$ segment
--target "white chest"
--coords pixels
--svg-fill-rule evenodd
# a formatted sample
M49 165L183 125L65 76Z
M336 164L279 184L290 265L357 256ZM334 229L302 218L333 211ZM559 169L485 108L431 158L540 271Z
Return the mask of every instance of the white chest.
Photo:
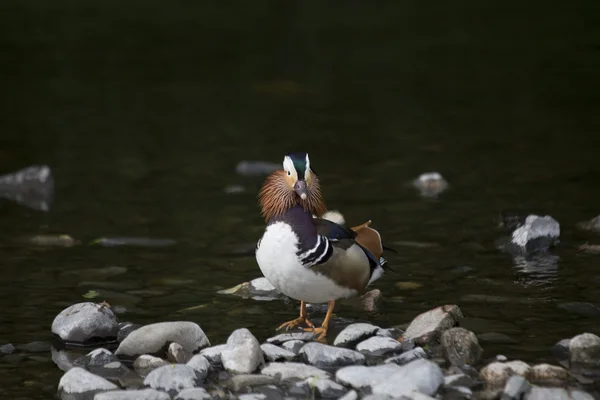
M314 303L324 303L330 300L334 300L355 295L356 291L338 285L323 275L317 273L301 264L297 256L298 246L298 238L289 225L279 222L269 226L262 238L256 253L257 262L263 274L271 283L275 287L284 294L294 299Z

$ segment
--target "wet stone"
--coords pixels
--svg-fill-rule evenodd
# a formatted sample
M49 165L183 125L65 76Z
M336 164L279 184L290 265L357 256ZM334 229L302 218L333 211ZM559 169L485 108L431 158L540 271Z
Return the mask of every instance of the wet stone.
M262 393L251 393L247 394L243 394L238 396L238 400L267 400L267 395L266 395Z
M365 356L378 357L401 351L402 347L402 344L396 340L388 337L375 336L361 342L356 346L356 350L365 355Z
M316 342L312 342L304 345L299 353L300 358L305 362L320 368L327 368L361 364L365 364L365 358L361 353L348 349L323 344Z
M268 400L272 399L275 400L282 400L284 399L285 393L282 389L274 385L266 385L264 386L259 386L254 389L255 392L265 395Z
M569 344L570 359L571 363L583 365L591 367L596 367L600 366L600 337L590 333L583 333L585 334L578 335L572 338Z
M304 342L300 340L289 340L291 341L284 342L281 346L285 349L297 355L302 347L304 346L305 342Z
M310 332L295 332L291 333L286 333L277 335L266 340L267 342L272 344L279 345L291 340L299 340L305 342L312 341L316 337L314 333Z
M347 393L348 389L334 381L329 379L321 379L309 378L294 384L294 393L303 394L306 396L310 396L314 391L317 396L323 398L333 398L337 399Z
M192 388L202 382L197 376L195 371L190 366L179 364L173 364L164 366L151 371L144 380L144 384L154 389L168 392L171 396L185 389Z
M355 323L348 326L341 331L337 336L334 341L334 346L344 347L351 348L355 346L360 342L373 336L378 333L381 328L371 324L365 323Z
M448 375L444 377L444 386L448 387L459 386L470 388L476 387L477 383L472 377L468 375L463 373Z
M531 367L527 364L521 361L512 361L504 363L498 362L494 362L481 369L480 374L481 379L485 382L486 387L493 388L503 387L511 376L515 375L519 375L527 378L531 372Z
M103 348L99 348L92 351L86 355L79 358L74 362L74 365L88 368L91 367L100 367L104 365L118 360L119 359L108 350Z
M213 398L204 388L188 388L190 389L185 389L178 393L178 395L173 399L178 400L209 400Z
M463 315L460 309L455 305L444 305L423 313L419 315L413 320L404 333L404 337L413 339L416 344L422 345L439 340L440 336L443 331L456 325Z
M553 356L559 361L568 360L570 355L570 343L571 339L562 339L553 346L552 351Z
M523 396L527 394L531 388L530 384L528 382L524 377L517 375L513 375L507 381L502 394L501 400L519 400L523 398Z
M195 323L184 321L176 321L174 322L164 322L146 325L130 333L120 344L115 353L117 355L132 357L144 354L156 354L166 349L167 345L173 342L180 344L187 352L193 353L210 345L209 341L202 329Z
M523 225L513 231L511 241L512 244L523 251L530 253L531 252L546 251L552 246L556 244L560 235L560 227L558 222L550 216L541 217L536 215L529 215L526 219Z
M162 392L152 389L143 389L141 390L119 390L106 392L97 394L94 398L94 400L170 400L170 396L166 393Z
M300 363L290 362L273 362L275 363L270 363L262 369L261 373L266 375L275 377L280 374L282 380L299 379L305 379L310 377L325 378L330 378L330 374L322 370L312 366Z
M18 346L18 349L23 352L32 353L45 353L50 351L51 346L49 343L40 341L35 341L22 345Z
M262 277L261 278L257 278L249 282L245 282L230 288L218 291L219 294L232 295L238 296L244 298L251 298L257 300L273 300L282 297L282 295L266 278Z
M76 367L71 369L62 376L58 386L58 390L62 397L73 395L91 393L95 393L103 391L118 389L116 385L101 377L95 375L83 369L83 368Z
M225 343L220 345L212 346L201 350L199 354L203 355L211 364L216 365L221 364L221 355L223 351L228 347Z
M265 375L257 374L242 374L233 376L226 382L226 386L234 392L238 392L246 388L249 388L257 386L268 385L275 384L277 381L274 377Z
M140 328L142 325L130 323L131 322L127 322L123 323L119 323L119 329L117 335L117 340L119 343L123 341L130 333Z
M343 396L338 399L339 400L357 400L358 398L358 394L355 390L351 390Z
M384 363L389 364L391 363L399 365L404 365L409 363L412 361L419 359L423 359L427 358L426 352L421 347L417 347L412 350L406 352L393 357L391 357L385 360Z
M84 343L93 339L115 339L118 331L118 323L115 315L108 307L90 302L85 302L72 305L59 313L55 318L52 324L52 332L66 342Z
M81 355L77 353L70 351L62 350L58 350L52 346L51 351L51 356L52 360L62 371L66 372L75 366L75 362Z
M394 364L383 364L385 365L371 366L350 366L339 369L336 373L336 381L342 384L358 390L362 390L373 387L375 385L389 378L393 374L399 371L402 368Z
M449 387L444 390L444 399L451 400L469 400L474 398L473 391L469 388L462 386L452 386L454 387Z
M167 355L168 360L174 363L186 363L191 359L192 355L191 353L185 350L182 346L177 343L171 343L168 348Z
M10 354L14 352L15 351L15 347L11 344L9 343L0 346L0 354Z
M227 348L222 352L221 357L223 366L229 373L243 373L247 374L256 371L260 365L264 364L264 360L263 353L257 340L247 328L241 328L234 331L229 337L227 341Z
M201 354L197 354L192 357L187 364L187 366L193 369L196 373L196 375L200 380L204 380L207 376L211 368L210 362Z
M517 340L507 335L502 333L492 332L488 332L477 335L477 338L481 344L515 344L519 343Z
M553 365L547 364L539 364L532 367L529 376L530 381L535 384L559 384L565 381L569 378L569 374L567 370L561 367Z
M458 327L445 330L441 337L441 342L445 359L449 361L453 365L474 365L481 357L482 351L477 338L474 333L463 328Z
M153 370L171 364L166 361L160 358L149 355L141 355L135 360L133 365L134 369L140 376L145 377Z
M560 388L551 388L533 387L525 397L526 400L571 400L571 396L569 394L566 389Z
M269 343L265 343L260 346L266 360L269 361L289 361L293 360L296 356L296 354L290 351Z
M373 394L381 394L395 397L399 394L407 394L414 391L433 396L444 382L443 372L438 365L428 360L420 359L399 368L400 370L391 375L385 380L373 386L372 390Z

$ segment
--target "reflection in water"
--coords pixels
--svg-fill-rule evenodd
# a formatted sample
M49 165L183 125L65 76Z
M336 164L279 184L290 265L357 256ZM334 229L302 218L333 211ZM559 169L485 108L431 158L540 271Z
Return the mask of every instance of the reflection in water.
M549 285L554 283L557 280L560 256L550 254L535 254L537 255L519 256L515 256L513 259L515 269L523 274L517 281L522 285L526 287L531 286Z

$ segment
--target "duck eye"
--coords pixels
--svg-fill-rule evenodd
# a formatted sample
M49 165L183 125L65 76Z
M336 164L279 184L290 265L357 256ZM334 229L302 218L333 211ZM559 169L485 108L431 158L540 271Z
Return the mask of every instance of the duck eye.
M291 171L288 170L287 173L288 176L291 176Z

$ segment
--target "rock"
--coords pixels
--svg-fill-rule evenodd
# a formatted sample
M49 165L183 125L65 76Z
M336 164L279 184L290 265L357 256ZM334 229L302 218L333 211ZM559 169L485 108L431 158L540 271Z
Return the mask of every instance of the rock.
M127 322L123 323L119 323L119 329L117 335L117 340L119 343L123 341L130 333L140 328L142 325L130 323L131 322Z
M329 379L308 378L299 382L294 385L296 391L300 393L304 393L308 396L315 397L314 394L321 398L339 398L349 391L343 386Z
M374 336L359 343L355 349L365 356L378 357L386 355L391 353L398 352L402 350L402 344L396 340L388 337Z
M225 385L234 392L238 392L246 388L258 386L275 384L277 381L274 377L265 375L257 374L242 374L233 376L227 381Z
M266 278L263 277L257 278L249 282L245 282L230 288L218 291L217 293L222 294L239 296L246 299L250 298L256 300L272 300L280 298L283 296Z
M592 231L595 232L600 233L600 215L597 216L588 221L582 222L577 223L576 225L579 229Z
M185 389L191 388L201 383L201 379L198 378L194 369L186 365L178 364L173 364L158 368L150 372L144 380L144 384L154 389L168 392L171 396Z
M35 341L19 346L18 345L18 349L23 352L32 353L45 353L50 351L51 346L49 343L40 341Z
M54 182L51 169L46 165L33 165L14 172L0 176L0 197L16 202L18 204L40 211L49 211L52 204L54 191Z
M385 365L371 366L350 366L339 369L336 373L336 381L361 391L371 387L387 379L402 368L394 364L383 364Z
M569 374L567 370L561 367L548 364L539 364L532 367L529 375L529 379L532 383L537 384L560 384L565 381L569 378Z
M560 388L549 388L533 387L529 392L525 398L527 400L571 400L571 396L569 394L566 389Z
M528 382L524 377L517 375L513 375L507 381L502 394L501 400L519 400L523 398L527 394L531 388Z
M188 362L191 358L192 354L184 349L180 344L176 343L171 343L168 348L167 354L168 360L174 363L184 363Z
M209 361L201 354L197 354L192 357L186 365L191 368L196 372L196 376L201 380L204 380L207 376L210 370L211 366Z
M239 400L267 400L267 396L265 394L259 393L249 393L251 394L246 394L240 395L236 398Z
M443 349L444 358L453 365L461 366L462 365L473 365L479 361L481 357L482 351L477 338L474 333L463 328L456 327L447 330L442 333L441 342Z
M420 175L414 180L412 181L412 185L419 190L421 196L426 197L434 197L446 190L448 186L448 183L442 176L439 172L427 172Z
M297 355L302 347L304 346L305 342L304 342L300 340L289 340L291 341L284 342L281 346L285 349Z
M400 370L389 376L388 379L377 384L372 387L373 394L381 394L395 397L401 394L408 394L414 391L433 396L444 382L444 376L442 371L438 365L428 360L423 359L419 359L401 367Z
M227 348L222 352L221 356L223 367L230 373L243 373L247 374L256 371L260 365L264 364L263 353L257 340L247 328L240 328L231 333L227 341Z
M418 315L411 323L404 333L403 337L413 339L416 344L422 345L439 340L440 336L443 331L456 325L463 315L460 309L455 305L444 305Z
M304 345L299 352L299 356L302 361L320 368L327 368L361 364L365 364L365 358L362 354L352 350L324 344L316 342L311 342Z
M177 400L211 400L213 397L203 388L188 388L190 389L185 389L179 393L174 399Z
M518 248L522 251L528 253L546 251L557 243L560 235L560 227L558 222L550 216L541 217L536 215L529 215L526 219L524 224L512 232L511 244Z
M51 351L51 356L52 360L62 371L66 372L72 368L75 367L75 363L80 356L80 354L75 352L63 350L58 350L52 346Z
M85 368L94 367L100 367L104 365L118 360L119 359L108 350L103 348L99 348L92 351L86 355L77 359L74 364Z
M531 372L531 367L527 364L521 361L511 361L506 363L498 362L494 362L484 367L480 372L480 376L484 381L487 388L496 388L505 386L509 378L514 375L520 375L527 379Z
M570 343L571 339L562 339L553 346L552 351L553 356L559 361L568 360L570 356Z
M61 398L71 398L77 395L90 394L111 390L118 389L116 385L101 377L95 375L79 367L74 367L63 375L59 382L58 389Z
M600 309L594 305L590 303L582 302L564 302L566 303L561 303L557 305L557 307L568 312L568 313L588 317L600 317Z
M355 390L351 390L343 396L338 399L339 400L357 400L358 398L358 394Z
M200 351L200 354L204 356L211 364L221 364L221 355L223 351L227 348L227 344L220 344L222 345L218 345L206 348Z
M571 396L571 400L594 400L594 398L591 394L587 393L577 390L571 390L570 394Z
M55 318L52 324L52 333L59 336L63 341L68 342L82 343L87 342L93 339L115 339L118 331L118 323L116 318L112 311L108 307L90 302L85 302L72 305L59 313Z
M349 348L353 347L360 342L373 336L378 332L381 328L371 324L365 323L355 323L350 325L349 325L340 332L337 336L334 341L334 346L344 347Z
M496 355L495 359L500 362L504 362L508 361L508 358L506 356L502 355Z
M311 332L295 332L291 333L286 333L277 335L266 340L267 342L272 344L279 345L291 340L300 340L304 342L308 342L315 339L316 335Z
M569 346L570 359L571 363L582 365L589 367L600 367L600 337L590 333L585 333L576 336L571 339Z
M391 363L399 365L404 365L409 363L412 361L419 359L423 359L427 358L426 352L420 347L413 348L414 349L393 357L388 358L384 362L386 365Z
M12 344L8 343L9 344L1 345L0 348L0 354L11 354L15 351L15 347Z
M264 343L260 347L263 352L265 359L269 361L289 361L293 360L296 356L296 354L292 352L279 347L275 345L268 343Z
M151 371L156 369L171 364L166 361L160 358L149 355L140 355L135 361L133 365L134 369L140 376L144 377L148 375Z
M478 341L483 344L516 344L520 342L507 335L502 333L492 332L488 332L477 335Z
M160 352L164 352L169 344L173 342L180 344L187 352L193 353L210 345L209 341L202 329L196 324L192 322L182 321L176 321L174 322L165 322L146 325L130 333L120 344L115 353L117 355L132 357L144 354L156 354Z
M94 400L170 400L170 396L166 393L162 392L152 389L144 389L140 390L119 390L100 393L94 396Z
M460 386L470 388L474 388L477 384L472 377L468 375L463 373L448 375L444 377L444 387L456 387Z
M330 378L330 374L318 368L300 363L290 362L273 362L264 367L261 372L262 374L275 377L275 376L280 375L282 380L286 380L295 379L299 380L311 377L324 378Z
M469 388L462 386L453 386L445 388L444 393L444 399L453 400L469 400L474 398L473 391Z

